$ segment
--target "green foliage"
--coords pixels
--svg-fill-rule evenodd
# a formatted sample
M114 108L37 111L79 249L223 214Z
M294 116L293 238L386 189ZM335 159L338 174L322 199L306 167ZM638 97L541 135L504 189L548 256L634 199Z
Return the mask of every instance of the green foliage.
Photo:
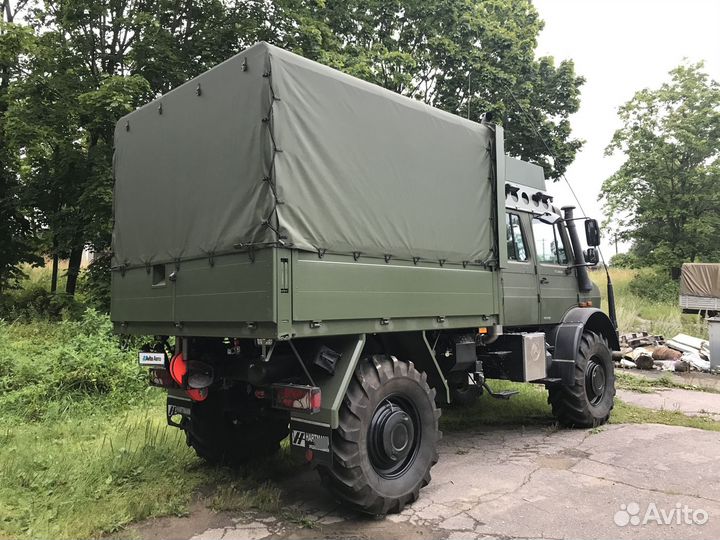
M47 0L24 6L24 26L3 24L0 28L0 241L0 287L17 274L16 263L31 260L34 253L71 259L70 276L77 275L80 251L86 246L103 253L110 245L112 194L111 162L114 124L122 115L208 69L254 42L263 39L448 111L478 119L481 112L492 110L508 130L506 148L510 153L541 164L549 177L559 178L582 143L571 137L568 116L578 110L581 78L576 75L571 61L556 62L551 58L535 58L536 41L543 24L530 0L394 0L390 2L355 0L235 2L208 0L182 3L166 0L135 2L108 0ZM75 279L67 279L66 292L75 294Z
M125 405L138 401L147 390L146 374L138 367L134 351L129 352L121 350L119 338L112 335L112 326L107 316L88 308L79 321L37 322L31 325L0 323L0 409L4 415L12 414L27 420L37 421L57 415L70 408L84 408L99 396L107 396L105 403Z
M641 297L635 294L630 290L630 286L638 272L634 270L611 268L610 270L615 290L617 314L620 333L647 331L652 334L672 337L679 333L684 333L706 339L708 335L708 324L702 315L683 314L679 306L677 297L664 301L652 300L647 297ZM607 304L604 272L591 272L591 278L599 286L602 296L602 306L606 308ZM650 274L654 273L654 269L645 269L640 271Z
M671 279L667 271L663 269L647 269L637 273L634 278L630 281L628 289L631 293L641 298L656 302L672 303L677 304L679 296L679 286L678 282Z
M681 65L670 72L671 81L654 90L641 90L618 111L624 126L615 133L606 153L623 152L627 158L623 165L603 183L602 193L606 200L606 209L618 223L619 237L633 241L634 251L647 264L658 264L667 268L679 266L682 261L717 260L720 256L720 245L717 241L720 229L720 85L708 77L701 64Z
M571 138L568 117L579 108L579 88L584 80L576 75L571 60L557 64L551 57L535 58L536 37L544 26L530 0L394 0L390 2L375 0L327 0L321 3L277 1L280 22L286 32L276 41L302 54L394 91L456 114L478 119L482 112L492 111L506 128L506 152L542 164L549 178L558 178L572 161L582 142Z
M80 276L80 289L87 304L102 312L108 313L110 309L111 259L111 254L108 252L96 254L91 263Z
M637 268L641 266L640 260L634 254L630 252L631 253L620 253L616 254L611 257L609 262L610 266L618 268Z
M9 320L27 322L35 320L42 321L56 321L64 319L77 319L83 315L84 305L71 295L50 293L45 286L34 284L12 293L0 296L0 317Z
M17 265L22 262L40 263L40 259L35 254L35 247L32 235L32 224L21 197L22 189L16 174L19 160L17 154L12 151L7 142L7 125L5 117L9 103L8 94L10 86L15 83L22 74L22 59L31 49L33 38L29 28L13 24L5 19L5 11L0 16L0 295L16 279L23 276Z

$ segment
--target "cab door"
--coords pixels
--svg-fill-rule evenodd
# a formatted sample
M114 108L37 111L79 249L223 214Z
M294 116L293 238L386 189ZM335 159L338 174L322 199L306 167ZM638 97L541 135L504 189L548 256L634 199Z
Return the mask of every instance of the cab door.
M532 229L534 253L536 262L539 293L539 324L551 324L560 322L568 309L578 303L578 286L574 268L569 270L572 258L567 236L560 220L553 224L542 221L536 217L532 217Z
M529 241L531 237L529 229L530 223L528 214L524 212L508 211L505 216L507 251L507 264L502 273L504 317L503 322L505 326L528 326L536 325L539 317L538 296L538 286L535 265L532 259L531 248Z

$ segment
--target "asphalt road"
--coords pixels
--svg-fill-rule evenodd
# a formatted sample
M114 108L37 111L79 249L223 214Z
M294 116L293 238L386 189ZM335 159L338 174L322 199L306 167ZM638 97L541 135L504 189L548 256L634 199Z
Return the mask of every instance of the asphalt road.
M201 540L339 538L366 539L399 538L439 538L453 540L485 538L614 538L653 539L696 538L709 539L720 538L720 433L680 427L653 425L611 425L598 430L506 429L487 429L447 434L441 444L440 461L433 470L433 482L421 491L420 500L400 514L377 520L344 511L322 489L313 470L302 469L281 486L290 511L306 515L302 523L260 513L216 514L199 505L188 518L170 518L151 521L132 532L143 538L171 538Z

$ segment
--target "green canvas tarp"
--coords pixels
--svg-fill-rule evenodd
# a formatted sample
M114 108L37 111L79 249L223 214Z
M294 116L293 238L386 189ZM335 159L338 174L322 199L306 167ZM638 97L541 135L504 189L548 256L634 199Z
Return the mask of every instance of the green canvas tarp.
M680 291L681 295L704 297L709 297L720 298L720 263L684 263L681 270Z
M115 219L113 240L115 265L145 265L223 253L250 246L281 243L302 250L455 261L484 261L491 253L490 128L433 108L267 44L259 43L120 120L115 130Z

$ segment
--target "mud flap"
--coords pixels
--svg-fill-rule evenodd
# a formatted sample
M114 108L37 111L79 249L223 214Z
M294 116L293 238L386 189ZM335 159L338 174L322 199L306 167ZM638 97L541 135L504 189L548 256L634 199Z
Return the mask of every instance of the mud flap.
M179 428L182 428L183 421L191 417L192 401L189 397L176 395L168 393L167 398L166 415L168 425ZM175 419L178 415L182 417L179 421Z
M332 431L329 425L317 423L310 423L292 418L290 422L290 440L292 453L314 464L332 465Z

